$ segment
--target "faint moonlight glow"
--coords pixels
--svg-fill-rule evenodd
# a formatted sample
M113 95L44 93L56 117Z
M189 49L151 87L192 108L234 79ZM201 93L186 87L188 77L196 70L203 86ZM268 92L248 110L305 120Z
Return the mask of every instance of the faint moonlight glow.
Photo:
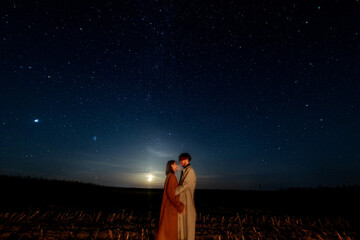
M153 176L151 175L149 175L147 180L149 181L147 182L151 182L153 180Z

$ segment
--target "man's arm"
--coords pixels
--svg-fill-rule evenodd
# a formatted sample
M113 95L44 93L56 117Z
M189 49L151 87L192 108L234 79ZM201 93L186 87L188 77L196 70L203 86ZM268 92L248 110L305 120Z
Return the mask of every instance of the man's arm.
M187 189L195 189L196 179L195 173L193 169L189 169L189 171L186 176L181 186L180 184L175 190L175 195L177 195L183 192Z

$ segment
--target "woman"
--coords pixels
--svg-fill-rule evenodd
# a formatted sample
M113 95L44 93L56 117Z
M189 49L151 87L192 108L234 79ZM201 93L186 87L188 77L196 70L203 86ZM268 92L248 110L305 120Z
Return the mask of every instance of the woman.
M185 209L183 204L179 200L179 195L175 196L175 190L178 185L177 179L176 178L175 173L178 169L178 165L176 164L175 160L171 160L167 162L166 169L166 178L164 186L164 190L161 208L159 224L159 228L157 236L157 240L178 240L178 213L185 214Z

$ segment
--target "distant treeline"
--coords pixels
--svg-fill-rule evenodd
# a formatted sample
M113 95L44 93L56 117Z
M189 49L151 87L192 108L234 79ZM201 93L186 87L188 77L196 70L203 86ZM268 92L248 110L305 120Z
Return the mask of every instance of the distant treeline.
M140 210L152 208L152 203L160 201L161 205L162 190L155 190L128 188L122 188L103 186L90 183L84 183L77 181L58 180L38 178L14 176L8 176L0 175L0 187L4 197L4 201L0 206L0 208L16 208L61 208L92 209L95 211L108 209L112 211L117 208L131 207Z
M13 208L17 209L22 208L82 208L96 211L100 209L112 211L125 208L137 211L151 211L157 213L160 209L163 191L159 189L142 189L109 187L75 181L67 181L15 176L0 176L0 184L2 199L1 208L6 209ZM348 216L354 217L359 215L360 191L360 186L340 186L338 187L300 188L272 191L219 190L212 190L196 189L195 195L196 208L200 211L213 212L221 211L224 215L247 209L266 211L273 214L306 215Z

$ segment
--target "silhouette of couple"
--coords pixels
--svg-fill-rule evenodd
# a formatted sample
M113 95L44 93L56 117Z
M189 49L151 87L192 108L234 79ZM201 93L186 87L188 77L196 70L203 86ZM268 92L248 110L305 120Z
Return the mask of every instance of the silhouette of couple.
M179 161L183 168L179 183L177 181L175 173L179 168L175 160L168 161L166 167L166 178L164 186L164 190L160 214L158 234L156 240L195 240L196 211L194 201L194 193L196 182L195 172L190 164L191 158L190 154L186 153L182 153L179 157Z

